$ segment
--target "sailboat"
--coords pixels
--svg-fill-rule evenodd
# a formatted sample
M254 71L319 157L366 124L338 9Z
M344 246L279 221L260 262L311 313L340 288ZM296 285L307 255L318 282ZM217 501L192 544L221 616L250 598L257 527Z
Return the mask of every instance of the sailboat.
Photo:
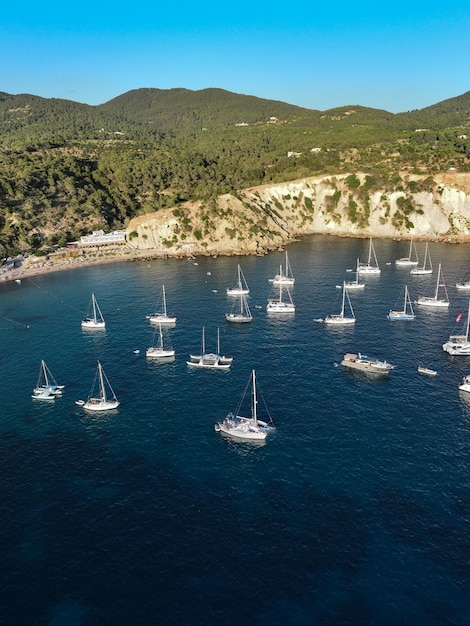
M168 316L167 311L166 294L164 285L162 285L162 310L153 314L148 317L150 323L164 325L174 325L176 322L176 317Z
M287 250L285 256L285 270L280 264L279 273L272 279L269 281L276 285L294 285L295 281L289 261Z
M105 322L102 313L95 297L94 293L92 293L91 302L91 314L86 316L81 323L82 328L87 329L105 329Z
M349 325L354 324L356 320L354 314L354 313L346 287L343 281L342 307L340 313L327 316L324 319L325 324L334 325ZM345 316L345 302L347 298L350 311L350 316Z
M413 242L413 238L410 241L410 246L409 253L407 257L403 257L395 261L395 265L398 267L413 267L418 265L419 261L417 253L416 248Z
M246 280L239 264L238 263L237 274L237 278L235 284L232 288L227 288L226 292L228 296L234 296L245 295L249 293L249 288Z
M162 328L163 325L159 324L159 340L157 346L153 347L149 347L146 351L146 358L167 359L171 358L175 356L175 350L170 347L164 347Z
M218 327L217 332L217 353L206 353L205 346L205 330L203 326L202 331L202 338L201 355L190 355L190 361L187 361L187 366L192 367L210 369L228 370L232 364L233 358L220 355L220 332Z
M449 300L447 290L445 284L444 279L441 268L441 264L439 264L437 280L435 295L431 297L422 296L417 299L414 304L430 307L439 308L449 307ZM445 296L444 298L439 298L439 291L442 286ZM442 283L440 282L442 277Z
M98 361L97 369L89 398L85 401L77 399L76 404L83 407L85 409L93 412L106 411L115 409L120 405L99 360Z
M388 320L414 320L416 316L415 316L410 298L408 289L405 284L405 290L403 310L390 310L387 316Z
M249 383L246 388L235 414L230 412L223 421L217 422L214 426L215 431L225 434L236 439L245 440L260 441L265 440L269 429L269 424L258 419L257 414L258 406L256 376L255 370L252 370ZM239 415L239 410L251 382L251 417L246 417Z
M267 305L266 309L268 313L279 313L283 314L288 313L295 313L295 306L292 299L288 285L283 289L282 282L279 286L279 296L270 298ZM283 290L287 295L283 300Z
M347 290L357 290L364 289L365 287L365 283L360 283L359 280L359 259L357 259L356 266L356 279L353 281L346 281L345 280L344 285Z
M443 344L443 350L451 355L456 356L466 356L470 355L470 343L468 339L469 334L470 320L470 299L467 317L466 330L465 335L451 335L446 343ZM462 314L458 314L457 321L460 321Z
M410 270L410 275L419 275L432 274L433 271L432 266L431 258L428 249L428 242L426 242L425 248L425 252L424 256L423 265L419 267L415 267Z
M377 259L375 251L372 240L372 237L370 237L369 242L369 246L368 261L365 263L359 263L357 270L360 274L378 275L381 271Z
M38 381L36 386L33 390L33 398L44 399L49 399L49 396L59 396L63 394L64 385L58 385L52 374L46 364L44 360L41 360Z
M248 303L246 296L241 293L239 307L235 305L230 313L226 313L225 317L228 322L239 323L246 323L252 321L252 315Z

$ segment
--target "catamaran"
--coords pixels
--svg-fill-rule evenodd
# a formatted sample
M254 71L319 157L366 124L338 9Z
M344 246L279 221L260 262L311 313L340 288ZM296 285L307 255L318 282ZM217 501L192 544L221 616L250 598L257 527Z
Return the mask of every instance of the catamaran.
M217 353L207 353L205 349L205 330L203 326L202 331L202 336L201 355L190 355L190 361L187 361L187 366L195 368L213 369L224 370L228 370L232 364L233 358L220 355L220 332L218 327L217 332Z
M467 316L466 331L464 335L450 335L449 340L443 344L443 350L453 356L466 356L470 355L470 343L468 339L470 323L470 299ZM460 312L456 319L456 323L460 321L462 315Z
M167 315L167 306L165 288L162 284L162 310L153 314L147 317L152 324L167 325L174 325L176 322L176 317Z
M417 253L416 248L413 242L413 239L411 239L409 253L407 257L403 257L395 261L395 265L398 267L413 267L418 265L419 261Z
M82 328L87 329L96 330L105 329L105 321L103 317L102 313L96 299L94 293L92 293L91 302L91 313L84 318L81 323Z
M414 320L416 316L415 316L407 286L405 284L405 292L403 310L390 310L387 316L388 320Z
M381 271L377 259L375 251L372 240L372 236L369 239L369 246L368 261L365 263L359 263L357 270L360 274L378 275Z
M249 382L235 413L229 413L223 421L217 422L214 426L215 431L225 434L236 439L258 441L266 439L270 427L270 422L266 422L259 420L257 416L258 406L256 377L255 370L252 370ZM243 400L251 383L251 417L245 417L239 414Z
M234 286L230 288L227 288L226 292L228 296L234 296L245 295L249 293L249 288L247 282L239 264L238 265L237 274L237 278Z
M272 279L269 281L276 285L294 285L295 281L289 261L287 250L285 256L285 270L280 264L279 273Z
M324 317L324 323L328 325L349 325L354 324L356 320L349 296L344 282L343 282L342 305L341 312L338 314L334 314ZM350 314L349 316L345 315L345 304L347 298Z
M86 401L77 399L76 404L91 412L107 411L115 409L120 405L99 360L98 362L97 369L89 397Z
M58 385L52 374L46 364L44 360L41 360L38 381L36 386L33 390L33 397L39 399L50 399L49 396L59 396L63 394L64 385Z
M432 274L433 271L432 266L431 258L428 249L428 242L426 242L425 249L423 264L421 267L415 267L410 270L410 275L419 275Z
M415 302L415 304L423 306L438 308L445 308L449 307L449 299L442 272L441 265L439 263L436 290L434 296L429 297L425 296L420 296ZM444 297L439 299L439 291L441 287L444 292Z

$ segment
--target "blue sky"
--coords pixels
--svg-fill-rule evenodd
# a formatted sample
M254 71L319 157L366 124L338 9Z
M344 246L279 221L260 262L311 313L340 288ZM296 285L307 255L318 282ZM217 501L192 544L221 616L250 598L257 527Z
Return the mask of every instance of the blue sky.
M63 98L90 104L101 104L129 90L144 87L167 89L179 87L195 90L214 87L321 110L343 105L356 104L397 112L418 109L470 91L470 4L458 0L452 3L397 0L382 7L380 2L308 2L276 3L241 0L237 3L204 2L138 1L127 5L104 1L69 3L52 1L32 5L7 2L0 14L0 91L11 94L28 93L45 97Z

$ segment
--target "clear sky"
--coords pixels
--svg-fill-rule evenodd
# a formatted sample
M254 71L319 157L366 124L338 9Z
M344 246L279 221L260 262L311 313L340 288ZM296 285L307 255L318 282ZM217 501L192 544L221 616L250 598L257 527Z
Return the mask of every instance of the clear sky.
M5 2L0 13L0 91L12 94L27 93L45 97L63 98L94 105L103 103L129 90L144 87L166 89L181 87L193 90L215 87L238 93L286 102L307 108L323 110L343 105L356 104L397 112L419 109L470 91L470 1L396 0L390 2L301 0L279 4L262 0L239 0L235 2L137 1L124 4L99 0L70 3L47 0L33 3Z

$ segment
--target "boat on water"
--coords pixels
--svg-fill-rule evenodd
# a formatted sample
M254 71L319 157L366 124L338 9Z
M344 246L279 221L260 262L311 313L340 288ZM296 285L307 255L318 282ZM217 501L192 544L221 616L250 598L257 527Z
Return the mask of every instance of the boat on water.
M426 242L425 248L425 252L424 256L423 265L419 267L413 267L410 271L410 275L421 275L432 274L433 272L431 257L430 258L428 242Z
M36 386L33 390L33 397L40 399L49 399L49 395L56 396L61 396L63 392L64 386L57 383L50 370L43 359L41 362L38 379Z
M252 370L251 376L241 400L235 412L230 412L223 421L217 422L214 426L215 431L240 440L260 441L266 439L269 429L273 428L272 421L267 422L259 420L257 415L258 409L258 400L256 376L255 370ZM247 392L251 386L251 416L247 417L240 415L242 405Z
M294 278L289 260L287 250L285 253L285 267L284 269L281 263L279 270L279 273L275 275L273 279L269 279L269 281L276 285L287 285L292 286L295 282L295 278Z
M410 241L410 247L409 252L407 257L403 257L395 261L395 265L398 267L416 267L419 263L419 259L417 253L416 247L414 243L412 238Z
M418 373L429 376L435 376L437 375L437 371L426 366L422 365L419 365L417 369Z
M459 390L462 391L466 392L470 392L470 375L467 375L463 377L462 378L459 385Z
M38 400L55 401L55 400L57 396L48 389L37 390L39 391L33 393L31 396L34 400Z
M95 296L92 292L91 300L91 304L88 313L81 323L81 327L84 329L96 330L100 330L105 329L105 321Z
M417 305L435 308L449 308L449 299L442 271L441 264L439 264L438 271L436 288L434 296L421 296L415 301L416 306ZM441 290L445 296L439 297Z
M245 294L240 294L239 298L240 298L239 304L234 304L230 313L226 313L225 317L228 322L235 323L247 323L252 321L252 315L248 303L247 298Z
M449 340L443 344L443 350L453 356L466 356L470 355L469 329L470 327L470 299L468 310L465 334L457 335L450 335ZM456 319L456 323L460 322L462 315L460 312Z
M107 377L99 360L98 361L95 376L89 397L86 401L77 399L76 404L91 412L109 411L117 408L120 404L115 394Z
M176 317L168 315L167 311L167 307L166 294L164 285L162 285L161 306L161 310L147 317L152 324L167 325L172 325L176 324Z
M357 267L357 271L361 274L370 275L377 275L381 273L381 271L377 259L374 246L373 245L372 237L369 237L369 247L368 258L367 262L363 263L359 263Z
M213 353L207 353L205 347L205 330L203 326L202 331L202 336L201 353L198 355L190 355L190 360L186 362L189 367L206 369L227 370L229 369L233 361L233 357L228 357L220 355L220 332L218 327L217 332L217 352Z
M351 281L344 281L344 285L347 290L361 290L365 288L365 283L360 283L359 280L359 259L357 259L356 266L356 276L355 280Z
M342 299L342 306L340 314L334 314L324 317L324 323L328 325L350 325L354 324L356 320L350 299L347 290L345 286L345 282L343 282ZM345 304L347 300L349 311L349 315L345 315Z
M470 290L470 281L465 281L467 282L462 282L456 283L456 288L459 290Z
M345 354L341 363L343 367L352 369L375 375L387 375L396 367L385 360L381 360L363 355L359 352L358 354L350 353Z
M245 295L249 294L249 288L246 280L241 268L238 263L237 272L237 276L236 281L233 287L227 288L226 292L228 296L234 296Z
M387 316L388 319L393 321L396 320L414 320L416 316L415 316L408 290L407 286L405 285L404 305L402 310L390 310Z
M158 331L159 337L157 345L152 347L147 348L146 353L147 358L164 360L165 359L169 359L175 357L175 351L172 347L164 345L162 328L162 324L159 324Z
M295 313L295 305L293 302L291 294L288 286L284 286L281 282L279 285L279 295L269 298L268 303L266 309L267 313L283 314L288 313Z

